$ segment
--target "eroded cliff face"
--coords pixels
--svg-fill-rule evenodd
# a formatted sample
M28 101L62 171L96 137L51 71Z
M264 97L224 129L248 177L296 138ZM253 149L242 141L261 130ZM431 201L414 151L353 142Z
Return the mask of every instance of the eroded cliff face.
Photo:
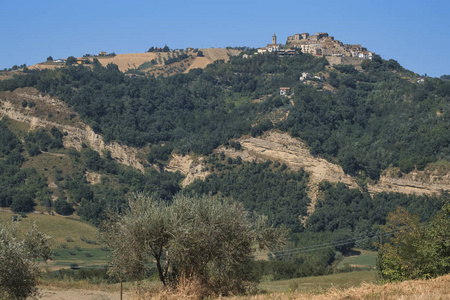
M182 186L184 187L190 184L197 179L204 180L207 176L211 174L211 172L205 170L205 164L203 158L199 158L194 160L190 155L186 155L182 156L182 155L173 154L171 159L168 165L164 169L165 171L174 172L178 171L182 174L186 176L182 182Z
M372 193L378 193L383 191L390 192L398 192L408 194L425 194L430 195L435 194L439 194L443 191L450 191L450 166L443 166L438 164L429 164L426 169L422 171L415 170L409 173L399 176L400 172L397 168L384 172L377 184L373 185L369 185L369 191Z
M324 159L312 156L307 146L301 141L296 139L285 133L270 131L259 137L243 137L238 140L242 147L241 152L231 148L220 147L217 151L222 152L227 156L235 158L239 156L246 161L258 161L260 162L270 160L285 163L291 170L298 170L302 168L310 174L310 179L308 195L311 199L311 203L308 209L308 215L314 212L314 208L318 197L318 184L324 180L333 183L343 183L352 188L360 188L354 178L344 173L341 166L329 162ZM450 168L448 167L430 165L423 171L415 171L399 177L397 172L393 171L384 173L376 184L368 185L368 191L372 194L383 192L398 192L408 194L440 194L442 190L450 190Z
M301 141L293 138L287 134L274 131L270 131L259 137L247 137L239 139L242 148L239 152L232 148L225 149L223 146L216 151L223 152L228 156L235 158L239 156L246 161L265 161L269 160L284 163L292 170L298 170L302 168L310 174L310 178L308 195L311 200L308 210L308 215L313 213L317 199L319 183L324 180L335 183L341 182L353 188L358 188L357 182L350 176L345 174L343 170L339 165L333 164L321 158L317 158L311 155L309 150L305 144Z
M63 102L53 97L47 95L43 96L34 88L21 88L9 93L9 91L0 93L0 116L5 116L12 120L28 125L31 129L44 128L49 129L54 126L63 132L67 132L67 136L64 136L63 143L66 148L74 147L78 150L82 149L82 144L84 143L100 153L107 151L111 151L111 157L120 163L127 165L142 171L144 170L142 150L135 148L126 146L116 142L105 143L101 135L96 134L91 127L81 121L77 115ZM28 102L26 108L22 104L23 100ZM30 103L34 103L36 105L30 108Z

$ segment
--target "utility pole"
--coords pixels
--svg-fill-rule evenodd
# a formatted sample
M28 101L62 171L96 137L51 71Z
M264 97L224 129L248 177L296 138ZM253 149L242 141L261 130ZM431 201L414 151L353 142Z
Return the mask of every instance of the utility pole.
M124 299L123 298L123 286L122 275L122 271L120 271L120 300Z

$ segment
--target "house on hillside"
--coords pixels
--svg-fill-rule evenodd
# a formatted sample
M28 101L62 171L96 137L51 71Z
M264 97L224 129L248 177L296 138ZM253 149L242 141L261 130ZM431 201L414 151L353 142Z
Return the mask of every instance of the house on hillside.
M290 93L291 88L289 87L280 87L280 96L283 96L287 97Z
M302 75L300 77L300 81L304 81L309 78L310 78L310 74L306 72L302 72Z
M87 61L87 59L83 58L77 58L77 64L85 64Z
M106 51L102 51L97 55L100 56L106 56L107 54L107 52Z
M296 51L293 49L288 49L286 50L282 49L277 51L278 56L292 56L296 55Z

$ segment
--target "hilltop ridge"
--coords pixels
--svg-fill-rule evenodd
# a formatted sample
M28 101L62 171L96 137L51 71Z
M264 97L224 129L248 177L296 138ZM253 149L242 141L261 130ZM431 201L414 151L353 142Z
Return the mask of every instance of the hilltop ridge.
M141 70L154 75L162 74L166 73L169 66L165 66L165 62L168 58L179 55L182 53L186 53L188 57L184 60L185 64L180 71L187 72L191 69L196 68L204 68L209 64L219 60L228 61L230 56L238 55L241 51L233 49L216 48L196 49L188 48L185 50L173 50L169 52L154 52L136 53L105 55L91 55L77 58L77 64L91 65L96 58L102 66L106 66L111 63L116 64L121 72L131 72L134 70ZM53 69L65 66L66 59L57 59L36 64L29 67L30 70L39 69ZM198 56L198 51L202 52L203 56ZM152 61L156 62L153 64L148 64ZM170 67L174 67L173 63Z

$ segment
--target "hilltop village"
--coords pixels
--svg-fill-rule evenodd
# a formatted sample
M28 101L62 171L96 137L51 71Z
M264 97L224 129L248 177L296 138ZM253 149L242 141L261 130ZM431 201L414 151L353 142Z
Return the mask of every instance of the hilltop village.
M302 53L308 53L316 56L335 57L341 57L363 59L372 59L375 54L359 44L355 45L341 43L341 41L335 40L333 36L329 36L329 34L321 32L311 35L308 33L295 34L292 36L288 36L287 40L285 45L277 43L277 37L275 33L272 37L272 43L268 44L264 47L258 49L257 53L260 54L276 52L279 56L288 55L294 55L297 49L300 49Z

